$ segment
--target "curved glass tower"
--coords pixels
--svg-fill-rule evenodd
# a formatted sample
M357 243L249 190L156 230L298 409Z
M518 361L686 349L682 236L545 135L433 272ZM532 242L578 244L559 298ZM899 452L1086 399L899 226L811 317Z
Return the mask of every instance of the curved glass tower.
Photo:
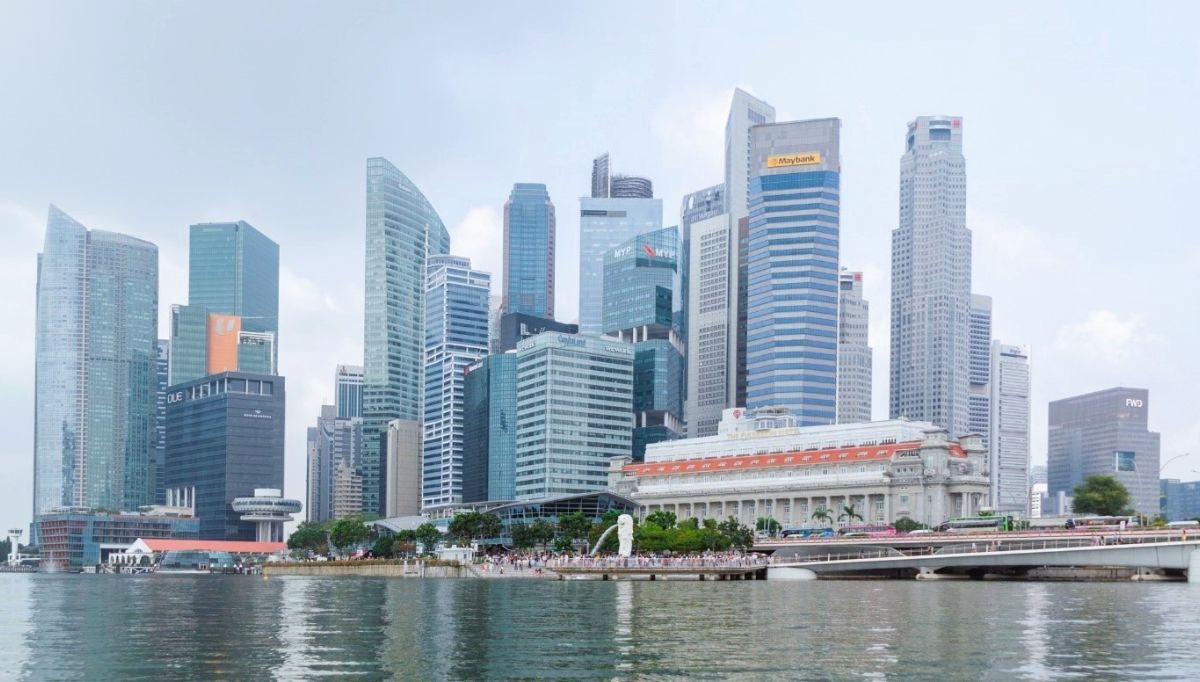
M363 471L363 511L383 515L381 441L390 420L420 420L423 387L424 345L424 304L426 256L449 253L449 233L434 208L413 182L385 158L367 159L365 281L364 372L363 404L364 426Z
M152 453L156 440L158 257L156 245L121 234L88 229L54 206L50 206L44 248L38 259L35 379L35 459L33 512L36 517L55 507L66 506L131 510L153 502L154 472Z

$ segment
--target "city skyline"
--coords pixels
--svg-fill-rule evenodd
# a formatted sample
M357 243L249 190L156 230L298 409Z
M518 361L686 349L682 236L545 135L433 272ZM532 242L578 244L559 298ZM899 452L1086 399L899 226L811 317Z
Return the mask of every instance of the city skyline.
M1046 401L1117 385L1148 386L1157 396L1151 428L1163 433L1163 460L1186 451L1200 455L1200 423L1185 405L1191 355L1181 346L1197 332L1194 301L1169 315L1143 299L1151 276L1168 290L1187 291L1182 272L1196 249L1183 230L1180 192L1196 165L1179 151L1197 134L1164 109L1149 136L1171 135L1152 161L1131 157L1113 171L1108 149L1079 132L1047 138L1027 111L1000 107L973 86L952 93L943 84L882 104L893 88L866 99L843 91L813 99L793 80L758 73L741 63L706 76L701 83L671 90L663 105L636 104L603 126L575 107L568 114L599 130L583 139L567 138L555 127L543 161L518 160L486 180L452 179L451 169L402 126L367 123L370 139L351 138L340 151L320 144L321 169L295 163L274 139L250 148L260 169L234 169L219 181L206 153L194 171L204 189L195 193L184 178L151 179L154 207L134 207L148 169L125 168L111 181L83 171L106 156L80 135L94 134L90 125L69 136L75 154L47 139L48 127L16 143L14 170L4 170L0 206L7 269L16 288L6 305L13 358L4 367L6 385L18 388L6 411L15 439L0 455L19 479L0 512L17 518L27 510L32 395L31 262L43 235L46 203L55 202L90 227L128 233L160 245L159 338L166 338L162 308L185 300L186 227L204 221L247 220L281 243L281 374L289 376L287 493L296 497L303 488L303 430L333 394L327 376L338 363L358 364L362 357L362 162L367 156L388 156L425 192L467 257L483 256L476 266L499 277L494 253L500 204L513 180L543 181L565 207L588 193L588 163L599 151L611 148L618 167L651 177L666 209L662 225L677 224L678 197L720 179L720 128L734 86L744 87L776 106L782 120L834 115L843 119L843 160L858 177L844 191L843 266L865 271L871 310L871 344L876 350L874 418L886 417L888 311L887 232L895 227L895 144L908 120L937 110L961 115L969 130L967 226L976 233L975 288L995 297L995 337L1029 342L1039 361L1034 373L1033 461L1045 462ZM557 318L575 320L578 218L563 215L559 227ZM1100 129L1139 113L1122 101L1101 112L1088 91L1074 107L1042 91L1063 120ZM1184 249L1173 250L1124 239L1117 226L1136 220L1144 233L1179 240ZM1164 194L1146 216L1115 190L1147 190L1138 174L1154 178L1153 190ZM1058 159L1033 185L1018 177L1039 150L1053 148ZM32 159L40 142L57 161L80 159L80 167L54 174ZM519 137L553 122L525 114L517 122L500 115L500 123ZM1045 298L1045 286L1021 280L1081 283L1057 303ZM491 157L496 127L484 127L457 144L476 144ZM221 117L213 125L233 142L251 132ZM443 107L458 101L467 117L471 102L457 89L443 95ZM976 48L969 48L962 68L986 69ZM1148 67L1167 57L1143 58L1121 51L1121 59ZM1163 473L1188 480L1195 458ZM1048 25L1064 27L1066 17L1051 10ZM1070 64L1051 62L1047 80ZM146 144L162 131L150 130L139 138ZM135 144L136 159L154 156ZM192 120L183 111L170 110L179 121ZM17 95L39 91L26 82ZM849 66L837 67L837 77L849 75Z

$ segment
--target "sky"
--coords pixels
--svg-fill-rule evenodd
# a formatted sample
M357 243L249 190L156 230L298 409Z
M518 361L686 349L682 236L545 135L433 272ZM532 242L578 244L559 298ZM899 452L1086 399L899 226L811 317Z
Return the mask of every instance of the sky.
M51 202L90 228L125 232L154 242L160 249L160 336L167 337L169 304L187 302L187 227L194 222L246 220L280 244L280 370L287 377L286 494L304 498L305 430L333 397L333 369L362 359L365 158L384 155L421 187L451 231L452 252L491 272L499 294L503 204L514 182L546 182L557 211L556 312L571 321L578 311L578 198L589 192L591 158L609 151L614 171L649 176L664 204L664 225L677 224L681 196L722 181L723 127L734 87L740 87L775 106L778 121L838 116L842 121L842 265L864 271L875 359L873 416L887 418L890 232L897 227L899 163L907 122L919 115L962 115L968 179L967 223L974 236L973 289L994 298L994 337L1029 346L1033 355L1033 461L1045 462L1047 401L1119 385L1150 389L1150 426L1162 434L1162 458L1165 476L1200 479L1200 411L1196 338L1200 337L1200 247L1192 196L1200 182L1200 47L1194 35L1200 11L1191 3L963 3L928 7L902 3L664 2L559 3L7 2L0 4L0 355L0 527L28 524L31 507L36 263Z

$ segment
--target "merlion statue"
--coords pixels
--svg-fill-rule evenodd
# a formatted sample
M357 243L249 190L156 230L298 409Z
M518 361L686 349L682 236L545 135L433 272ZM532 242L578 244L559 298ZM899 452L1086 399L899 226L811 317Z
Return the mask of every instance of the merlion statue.
M629 557L632 550L632 546L634 530L633 525L633 518L628 514L621 514L617 520L617 529L619 545L618 555L622 557Z

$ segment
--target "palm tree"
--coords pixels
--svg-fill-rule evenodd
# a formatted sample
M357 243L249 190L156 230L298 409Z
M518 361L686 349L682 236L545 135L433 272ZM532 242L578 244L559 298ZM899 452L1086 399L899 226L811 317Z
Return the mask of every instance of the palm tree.
M818 506L813 512L811 518L819 521L823 521L832 525L833 521L833 515L831 511L823 506Z
M855 505L851 503L844 506L842 511L838 516L838 521L845 520L849 522L856 520L862 521L864 517L858 511Z

